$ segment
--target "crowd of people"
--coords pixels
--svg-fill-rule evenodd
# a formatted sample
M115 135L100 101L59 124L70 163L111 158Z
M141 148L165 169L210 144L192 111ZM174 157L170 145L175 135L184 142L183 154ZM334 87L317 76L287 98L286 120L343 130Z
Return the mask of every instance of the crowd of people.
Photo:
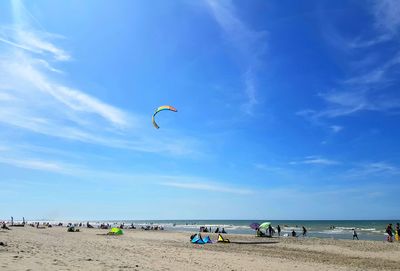
M215 232L213 233L222 233L226 234L228 232L226 232L224 227L223 226L221 230L220 231L220 227L218 227L214 230L216 231L212 231L211 225L210 227L201 226L203 227L200 227L199 232L203 232L207 233L207 232L211 233Z
M280 238L281 234L281 229L280 225L277 225L276 230L271 226L273 225L269 225L266 229L266 231L265 233L259 228L256 229L256 236L261 237L272 237L277 233ZM302 235L304 238L307 234L307 230L304 225L303 227L302 225ZM293 237L297 237L299 236L295 230L293 229L291 233L292 238ZM297 224L296 227L297 229Z
M396 226L394 230L393 227L391 223L389 224L388 224L385 231L388 236L387 237L387 241L389 242L393 242L394 238L392 237L395 236L395 239L398 241L400 241L399 239L400 233L400 224L398 223L396 223Z

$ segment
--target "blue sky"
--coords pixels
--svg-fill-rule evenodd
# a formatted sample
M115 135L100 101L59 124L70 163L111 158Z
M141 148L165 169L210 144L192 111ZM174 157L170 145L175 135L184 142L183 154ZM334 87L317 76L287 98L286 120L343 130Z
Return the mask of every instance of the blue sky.
M1 218L24 216L33 219L352 219L394 219L400 191L400 129L398 124L400 119L400 3L394 0L368 1L159 1L1 1L0 6L0 178ZM151 114L160 105L173 105L179 113L163 112L157 115L159 131L152 126Z

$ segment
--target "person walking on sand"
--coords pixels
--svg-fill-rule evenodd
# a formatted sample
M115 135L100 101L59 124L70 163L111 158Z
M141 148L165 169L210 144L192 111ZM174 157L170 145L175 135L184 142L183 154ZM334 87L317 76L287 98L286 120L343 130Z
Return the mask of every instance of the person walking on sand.
M396 241L399 241L400 233L400 224L398 223L396 223L395 233L395 237Z
M303 237L306 236L307 232L307 229L303 226L302 225L303 234L302 232Z
M356 237L357 239L358 241L359 239L357 233L355 229L353 229L353 241Z
M278 225L277 228L278 236L280 236L281 230L280 225Z

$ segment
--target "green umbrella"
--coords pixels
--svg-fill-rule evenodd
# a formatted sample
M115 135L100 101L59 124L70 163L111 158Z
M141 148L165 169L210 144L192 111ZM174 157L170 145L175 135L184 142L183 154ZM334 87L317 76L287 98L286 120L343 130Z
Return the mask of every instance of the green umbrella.
M266 229L272 224L269 222L266 222L262 223L259 227L259 229Z

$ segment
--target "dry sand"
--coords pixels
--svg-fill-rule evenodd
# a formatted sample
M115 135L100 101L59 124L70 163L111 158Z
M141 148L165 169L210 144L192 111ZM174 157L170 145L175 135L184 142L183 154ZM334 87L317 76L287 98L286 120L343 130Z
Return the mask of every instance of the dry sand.
M0 270L209 270L318 270L400 270L400 243L389 243L373 241L351 241L307 238L303 239L281 238L259 238L243 235L226 235L231 241L239 243L196 245L189 243L189 233L155 231L125 230L125 234L121 236L97 235L105 234L107 230L92 229L82 228L81 232L73 233L67 232L66 228L53 228L39 229L27 227L23 228L14 228L10 231L0 230L0 241L8 243L6 247L0 246ZM216 234L211 234L212 240L216 239Z

